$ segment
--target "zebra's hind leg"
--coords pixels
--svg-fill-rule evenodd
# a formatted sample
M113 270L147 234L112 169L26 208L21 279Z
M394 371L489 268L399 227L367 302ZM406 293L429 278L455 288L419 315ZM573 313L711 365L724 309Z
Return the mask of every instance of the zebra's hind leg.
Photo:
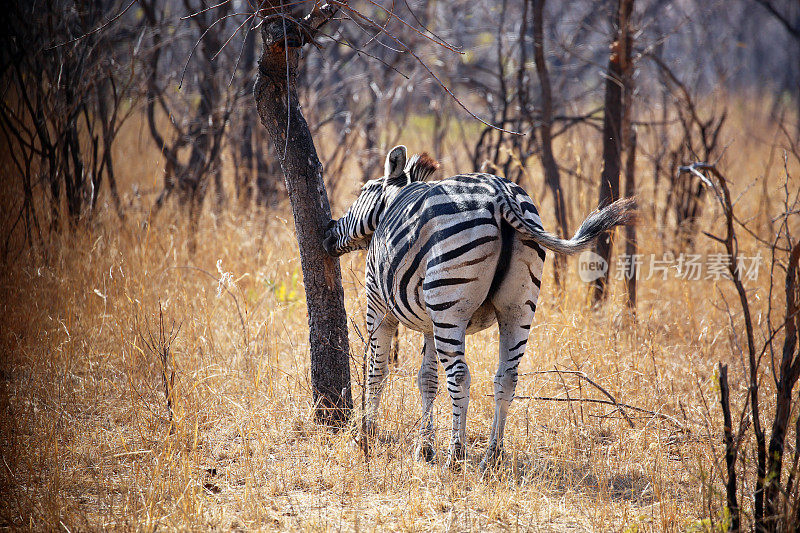
M471 380L470 373L464 356L466 324L457 325L447 324L447 327L438 326L434 319L434 343L439 360L444 368L446 373L447 388L452 402L452 434L448 457L444 468L455 468L466 458L466 423L469 400L469 392Z
M503 440L508 410L514 396L518 378L518 367L525 352L530 328L536 308L537 292L523 304L510 305L506 310L498 310L497 315L499 331L499 364L494 380L495 410L489 445L485 456L480 465L480 471L484 472L487 468L495 467L503 458Z
M417 382L423 405L423 414L421 422L421 440L415 455L421 461L433 462L435 458L435 431L432 420L433 412L433 405L438 389L438 366L437 355L433 336L426 336L422 352L422 363L417 378Z
M368 308L367 317L367 326L370 333L368 351L369 365L367 382L368 394L367 411L365 415L368 433L374 434L376 430L376 420L382 391L385 379L388 372L388 359L392 337L398 326L398 322L388 315L381 315L376 319L372 319L373 313Z

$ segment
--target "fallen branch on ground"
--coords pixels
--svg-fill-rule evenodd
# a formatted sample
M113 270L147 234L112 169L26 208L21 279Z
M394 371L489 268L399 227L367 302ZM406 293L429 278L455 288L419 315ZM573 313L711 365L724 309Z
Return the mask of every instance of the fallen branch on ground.
M628 422L632 428L635 427L632 420L624 411L621 407L630 407L619 403L612 395L601 386L588 377L584 372L571 370L557 370L546 370L523 373L522 375L547 374L553 373L574 375L593 386L608 398L609 398L610 402L605 402L617 407L622 415ZM639 408L631 408L635 410ZM517 398L523 398L518 396Z

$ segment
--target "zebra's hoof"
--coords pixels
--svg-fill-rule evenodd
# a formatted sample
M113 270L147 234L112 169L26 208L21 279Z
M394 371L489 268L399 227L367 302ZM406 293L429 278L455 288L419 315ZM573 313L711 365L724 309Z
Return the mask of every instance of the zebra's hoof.
M479 466L479 470L482 476L488 471L496 469L503 461L505 455L502 447L495 444L491 444Z
M430 442L421 442L417 448L415 455L416 459L421 462L433 463L436 459L436 454L435 450L433 446Z
M364 436L370 440L374 440L377 436L377 425L374 421L370 420L365 420L362 429Z
M451 446L447 461L445 463L444 468L445 470L456 471L461 470L466 460L466 455L465 446L461 443L457 443Z

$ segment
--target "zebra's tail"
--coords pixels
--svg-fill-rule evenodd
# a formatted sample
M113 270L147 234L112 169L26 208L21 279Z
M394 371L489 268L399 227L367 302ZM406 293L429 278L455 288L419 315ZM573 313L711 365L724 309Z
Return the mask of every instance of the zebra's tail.
M538 224L533 223L524 216L518 203L514 197L508 196L510 210L503 217L520 233L546 248L558 253L567 254L573 254L581 251L586 248L602 233L619 225L627 225L635 223L637 211L637 204L635 198L627 198L618 200L589 214L571 239L563 239L546 231Z

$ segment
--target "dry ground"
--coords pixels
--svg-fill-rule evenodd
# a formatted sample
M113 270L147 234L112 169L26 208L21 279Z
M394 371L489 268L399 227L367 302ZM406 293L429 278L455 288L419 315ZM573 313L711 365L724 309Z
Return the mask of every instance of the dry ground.
M498 345L494 328L469 338L467 348L473 379L468 427L469 467L457 474L412 459L421 408L415 383L421 338L402 331L399 364L391 374L380 417L382 437L367 460L356 444L353 431L332 434L312 422L305 301L290 213L285 207L268 213L208 215L202 221L195 256L186 253L186 229L177 208L144 230L141 223L152 198L133 194L133 183L143 191L158 185L158 155L139 144L141 164L131 165L128 180L129 221L121 225L108 208L90 228L11 257L0 275L0 408L2 412L0 527L79 530L101 529L484 530L582 531L699 530L710 527L723 504L719 471L721 420L714 378L717 361L731 362L736 402L742 397L741 366L722 297L733 303L727 280L687 281L674 278L641 280L637 324L626 321L620 283L604 308L592 310L586 285L578 279L573 259L563 295L556 292L549 263L517 393L518 397L601 398L597 390L569 374L533 372L579 369L624 403L659 415L629 410L633 428L609 405L518 398L512 406L507 429L508 461L495 477L479 480L476 465L485 448L493 411L492 382ZM754 111L742 111L732 122L723 167L734 181L743 219L758 215L768 199L777 207L785 174L780 155L770 150L782 137L764 125L756 136L742 126L764 118ZM362 255L343 257L356 402L360 404L364 296ZM147 349L138 333L155 332L160 305L168 328L173 321L181 326L170 352L169 368L174 368L174 430L171 434L159 359ZM640 157L644 217L639 229L642 253L660 255L671 246L668 229L656 227L648 213L654 197L647 162ZM565 178L574 192L572 227L593 203L595 183ZM598 159L575 140L561 147L562 157L574 158L584 175L597 179ZM450 404L443 386L436 403L439 448L447 446ZM768 274L749 284L758 313L764 311ZM702 227L719 229L719 212L707 201ZM541 176L534 166L527 189L541 199ZM723 251L700 235L698 254ZM743 238L742 249L752 255L755 243ZM747 188L765 175L769 186ZM543 220L553 226L545 200ZM349 198L341 197L337 214Z

